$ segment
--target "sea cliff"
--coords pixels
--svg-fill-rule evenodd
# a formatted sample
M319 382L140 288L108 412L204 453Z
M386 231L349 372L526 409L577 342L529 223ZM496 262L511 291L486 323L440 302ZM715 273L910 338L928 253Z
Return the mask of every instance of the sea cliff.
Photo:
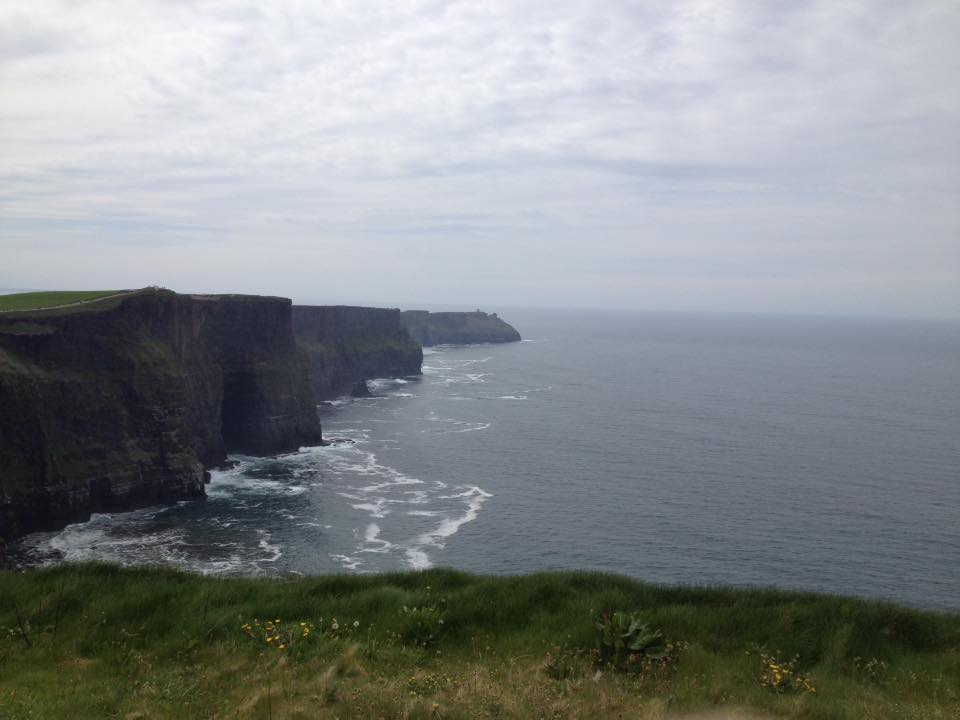
M11 538L38 529L52 529L89 517L91 512L113 511L204 496L205 469L224 462L228 451L262 454L280 452L322 442L305 354L296 346L291 326L291 303L288 299L247 296L186 296L155 288L66 308L0 313L0 537Z
M228 296L191 296L199 314L201 334L209 347L213 360L223 371L222 436L227 451L258 455L273 454L316 443L320 440L320 430L310 376L309 361L306 354L296 343L292 323L291 301L286 298L232 295Z
M359 382L376 377L394 377L420 374L423 356L420 344L412 338L402 323L400 310L394 309L342 306L293 306L293 327L297 342L309 358L312 382L318 400L328 399L350 391Z
M489 314L478 310L474 312L440 312L436 313L420 310L409 310L401 313L401 321L415 340L424 346L448 344L497 343L521 341L521 336L512 326L500 319L496 313Z

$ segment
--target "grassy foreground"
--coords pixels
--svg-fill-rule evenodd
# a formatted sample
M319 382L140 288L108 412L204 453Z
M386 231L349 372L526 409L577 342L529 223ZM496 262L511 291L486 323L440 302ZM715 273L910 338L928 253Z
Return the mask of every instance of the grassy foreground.
M54 291L19 293L7 295L0 295L0 311L15 311L41 309L89 301L118 294L125 291L111 290L103 290L99 291Z
M0 571L0 718L647 718L672 718L700 712L716 718L960 718L960 616L921 612L863 600L772 591L657 587L616 576L588 573L555 573L518 577L474 576L447 570L372 576L332 576L298 579L216 579L157 568L127 569L90 563L23 573ZM663 659L634 654L617 665L597 659L598 621L607 611L642 611L648 626L664 633ZM804 678L797 689L783 678Z

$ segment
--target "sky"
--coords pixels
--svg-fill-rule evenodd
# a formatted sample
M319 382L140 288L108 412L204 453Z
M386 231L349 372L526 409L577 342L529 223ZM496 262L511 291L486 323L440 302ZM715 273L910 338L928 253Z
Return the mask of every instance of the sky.
M430 306L631 308L653 310L960 317L960 3L955 0L687 1L550 0L285 2L34 0L0 3L0 288L118 288L160 285L181 291L266 293L306 302Z

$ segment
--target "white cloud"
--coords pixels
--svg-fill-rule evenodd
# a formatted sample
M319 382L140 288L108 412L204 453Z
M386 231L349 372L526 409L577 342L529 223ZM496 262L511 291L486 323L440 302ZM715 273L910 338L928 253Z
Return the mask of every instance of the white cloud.
M956 315L960 306L960 94L959 5L940 2L461 2L35 2L0 12L0 286L162 284L269 292L347 302L390 301L525 303L750 309L761 299L776 311Z

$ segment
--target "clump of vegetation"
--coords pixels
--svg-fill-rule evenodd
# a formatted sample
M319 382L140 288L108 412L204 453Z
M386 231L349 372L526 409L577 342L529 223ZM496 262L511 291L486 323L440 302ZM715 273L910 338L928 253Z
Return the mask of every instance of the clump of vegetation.
M604 614L596 624L598 632L597 651L599 661L622 670L629 665L635 666L645 660L663 660L667 654L667 645L661 632L650 627L640 613L619 611Z
M859 657L854 657L850 663L851 672L856 676L877 684L883 684L887 678L888 664L884 661L877 658L864 659Z
M291 622L284 622L279 618L261 621L255 618L253 623L248 622L241 625L241 632L275 650L284 651L314 639L341 639L348 638L361 627L361 621L340 623L335 616L327 622L321 616L316 623L307 621Z
M283 651L291 647L298 641L308 641L315 628L313 624L302 621L298 624L285 624L279 619L262 621L255 619L253 623L244 623L240 629L248 636L257 640L262 640L267 646Z
M844 720L960 717L960 616L917 611L871 601L772 591L660 587L597 573L546 573L522 577L476 576L445 570L371 576L335 576L290 579L214 578L157 568L122 569L102 564L66 565L24 573L0 570L0 719L126 717L319 718L671 718L719 707L753 711L760 716ZM598 616L591 608L622 610Z
M441 636L445 629L445 614L446 598L435 600L431 595L431 589L428 585L426 589L427 597L424 602L417 606L402 605L399 612L402 619L402 626L395 636L400 642L424 648L435 643Z
M775 654L760 653L760 657L763 667L760 678L760 685L778 693L793 692L805 692L816 695L816 690L811 676L798 670L800 660L798 655L789 661L781 659Z

